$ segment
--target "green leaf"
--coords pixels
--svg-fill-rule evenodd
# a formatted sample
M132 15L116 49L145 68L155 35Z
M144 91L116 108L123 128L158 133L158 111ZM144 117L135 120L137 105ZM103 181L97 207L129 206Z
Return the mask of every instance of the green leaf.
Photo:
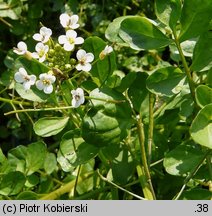
M9 50L7 54L7 55L4 60L4 64L7 68L12 69L14 69L14 65L15 61L17 58L17 54L14 53L13 50Z
M35 122L33 127L36 134L43 137L47 137L58 134L59 132L63 130L68 122L69 118L70 117L45 117L40 119L36 122Z
M127 90L132 84L136 78L137 77L137 73L131 72L129 73L124 77L123 77L121 81L120 86L119 86L115 89L121 92L123 92Z
M44 163L46 156L47 149L45 144L42 142L35 142L37 143L33 143L29 145L28 144L27 150L26 161L27 175L30 175L40 169L43 168Z
M105 115L102 111L90 110L84 118L83 120L82 129L82 136L84 140L88 143L92 144L99 147L105 146L110 144L110 145L118 143L121 141L121 136L122 130L119 125L119 123L116 119L116 118Z
M180 21L181 25L180 40L181 42L192 38L197 37L200 35L204 32L208 30L209 26L209 24L212 18L211 14L212 8L212 4L211 0L184 0L183 7L181 15L181 19Z
M12 1L7 1L8 3L1 1L0 4L0 9L1 17L7 17L14 20L20 19L19 18L21 14L22 8L22 2L19 0L10 0Z
M175 29L178 19L179 20L181 13L181 1L179 0L156 0L155 3L156 15L161 22L167 25L172 29Z
M131 85L128 90L128 94L131 101L135 110L139 112L142 110L143 114L149 111L148 108L148 102L149 104L148 95L149 95L148 92L149 92L147 88L146 87L146 81L148 77L149 76L145 73L136 73L136 77L134 81Z
M120 93L108 88L104 88L100 89L94 89L90 94L92 107L89 111L85 116L82 123L82 136L85 141L90 144L101 147L111 144L119 143L122 139L126 137L127 133L126 132L127 128L131 125L131 115L130 106L125 97Z
M212 64L212 54L211 56L212 50L212 42L211 44L212 36L212 32L210 31L201 35L195 46L194 51L192 64L191 66L192 70L197 71L205 70L206 67L210 65L211 62Z
M44 2L42 1L37 1L31 4L29 4L28 13L29 18L34 19L41 18L43 14L43 10L41 9L45 8L43 6Z
M22 189L25 183L25 177L21 172L15 171L16 172L11 172L3 176L0 183L0 194L5 195L15 195L19 193Z
M25 90L22 84L18 83L15 84L15 89L20 96L24 99L25 99L36 102L42 102L46 101L49 97L50 96L44 93L45 92L38 90L35 86L31 87L31 89L27 90Z
M101 158L102 154L107 160L106 160L108 164L108 160L111 161L115 159L117 156L118 158L118 156L122 150L121 147L121 145L109 145L105 147L100 149L99 157L100 156Z
M212 88L209 87L204 85L201 85L197 87L196 90L196 95L195 93L196 100L199 106L202 108L206 105L212 103Z
M152 93L160 95L164 95L169 97L175 94L175 92L178 93L178 89L179 87L181 91L181 83L180 83L185 77L184 73L178 68L170 66L170 67L161 68L157 70L148 77L146 83L147 87Z
M15 62L15 66L18 70L21 67L25 68L25 69L28 73L29 74L33 74L37 76L38 76L42 73L46 73L51 69L48 66L42 63L41 63L35 59L29 59L31 60L24 58L26 57L20 56L22 57L17 58Z
M93 77L98 78L100 84L103 84L109 77L112 74L116 67L116 61L114 52L112 52L102 60L97 61L92 67L91 71L90 72ZM94 54L96 60L97 58L98 60L100 52L105 49L106 44L103 40L97 37L91 37L87 39L86 39L83 45L83 48L87 51L85 52L90 52Z
M195 169L198 164L200 163L204 156L204 153L192 143L188 143L186 144L182 144L178 146L174 149L165 155L164 162L164 166L167 172L172 175L182 176L186 176Z
M11 149L8 153L8 161L10 165L13 170L23 172L25 173L26 169L26 162L27 148L28 147L20 145L15 148Z
M22 192L19 194L18 195L16 198L16 200L37 200L38 199L38 195L35 193L31 191L25 191L23 192Z
M211 200L212 194L212 192L207 189L197 188L192 189L187 191L184 191L180 197L181 200Z
M40 183L40 179L35 173L33 174L32 174L28 176L27 177L25 185L26 187L30 188L34 187Z
M207 105L201 110L199 112L193 121L191 126L190 131L192 137L194 141L201 145L209 148L212 149L212 103Z
M207 74L207 80L206 81L209 86L212 87L212 67L211 67Z
M89 178L87 178L82 181L78 182L76 189L78 194L82 194L90 191L94 189L95 183L94 179L91 177ZM82 176L90 172L93 172L94 168L95 162L94 160L91 160L87 163L82 165L80 171L80 176Z
M44 163L44 170L45 170L47 174L51 174L55 169L56 171L57 166L57 162L55 154L47 152Z
M1 147L0 149L0 164L4 163L4 162L6 159L5 155L3 153Z
M61 167L65 172L69 172L79 165L87 163L90 160L96 156L98 152L98 148L95 147L84 142L84 141L80 136L80 130L76 129L76 130L69 131L63 135L62 140L60 144L60 148L57 156L57 160L61 166Z
M128 46L128 44L123 41L119 35L119 32L121 24L122 21L127 18L131 17L133 16L121 16L123 17L119 17L113 20L113 22L109 24L105 32L105 36L110 42L117 43L123 46Z
M21 67L25 68L28 74L33 74L37 76L38 77L41 73L45 73L49 71L50 69L45 65L34 59L29 60L23 57L18 57L15 62L15 66L17 69L17 70ZM22 84L16 83L15 88L18 94L23 98L31 101L42 102L46 101L49 97L50 96L44 93L44 92L39 90L34 86L30 87L32 88L26 91L23 87Z
M168 38L154 25L147 19L143 17L132 17L124 19L121 23L121 27L119 32L119 36L127 43L128 43L131 48L137 50L147 49L146 50L152 49L156 49L167 46L168 45L172 42L172 40Z
M113 178L114 181L119 183L123 185L127 183L132 176L132 175L134 172L135 168L135 164L132 159L129 155L129 152L125 149L123 149L120 153L116 159L114 159L111 165Z

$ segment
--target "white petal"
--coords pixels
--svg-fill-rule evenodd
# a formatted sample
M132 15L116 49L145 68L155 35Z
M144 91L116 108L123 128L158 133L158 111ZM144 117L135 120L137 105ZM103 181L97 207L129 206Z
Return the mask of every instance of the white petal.
M28 81L32 84L30 85L34 85L36 80L36 76L34 75L29 75L30 81Z
M50 83L54 83L56 81L56 77L51 75L50 79L48 79L52 82Z
M84 96L84 92L83 89L79 88L77 88L76 91L80 96Z
M26 51L27 50L27 46L26 43L25 43L22 41L20 41L17 45L18 49L21 50L25 50Z
M67 39L68 38L64 35L62 35L58 37L58 41L60 44L64 44L68 42Z
M90 66L92 65L88 63L84 65L82 65L82 70L86 72L89 72L90 71L92 66Z
M75 44L80 44L84 43L84 39L81 37L77 37L75 40Z
M84 58L86 54L85 50L82 49L78 50L77 54L76 55L76 56L79 61Z
M70 23L69 27L73 29L77 29L79 26L79 24L77 23L79 19L78 15L72 15L70 18Z
M37 52L33 52L31 55L33 58L38 59L39 59L39 56Z
M83 68L81 64L77 64L76 67L77 70L79 71L83 70Z
M13 50L16 54L21 55L25 54L27 51L27 45L22 41L17 44L17 48L14 48Z
M35 50L39 53L43 50L44 50L44 44L40 42L36 44Z
M46 79L47 74L45 73L43 73L39 75L39 79L42 80Z
M86 56L86 62L92 62L94 59L94 55L91 53L87 53Z
M45 61L46 57L44 54L43 56L39 58L39 62L41 62L41 63Z
M41 27L40 32L42 34L49 37L50 36L52 35L52 30L49 28L45 27Z
M20 72L16 72L14 76L14 79L17 81L15 82L22 83L25 81L24 77Z
M60 18L60 22L63 27L66 28L68 23L69 23L70 16L67 14L61 14L59 20Z
M22 66L20 69L19 67L19 71L22 75L23 76L27 76L28 75L26 71Z
M106 51L108 55L110 53L114 50L113 49L112 47L107 45Z
M53 89L53 86L51 85L46 86L44 87L44 91L47 95L48 94L52 93Z
M15 49L14 47L13 52L19 55L21 55L25 54L26 51L21 51L16 48Z
M44 48L45 53L47 53L49 50L49 46L47 45L45 45Z
M79 18L79 16L77 15L73 15L70 17L71 23L76 24L78 22Z
M78 24L73 24L70 26L72 29L76 29L79 28L80 25Z
M79 100L80 104L83 104L85 100L84 96L79 98L81 99Z
M69 38L74 38L74 40L77 36L77 35L76 31L72 30L68 30L66 33L66 36Z
M37 80L39 81L36 81L36 86L39 90L43 90L44 88L43 82L41 80Z
M52 84L53 83L56 81L56 77L50 74L47 74L45 79L49 80Z
M25 90L29 90L31 86L31 83L29 82L25 82L24 81L23 86Z
M80 101L78 99L78 101L73 98L72 101L72 105L74 108L78 108L80 105Z
M64 45L64 49L67 51L72 51L74 48L74 44L66 43Z
M43 38L41 34L37 33L33 35L33 39L37 41L41 41L42 39Z

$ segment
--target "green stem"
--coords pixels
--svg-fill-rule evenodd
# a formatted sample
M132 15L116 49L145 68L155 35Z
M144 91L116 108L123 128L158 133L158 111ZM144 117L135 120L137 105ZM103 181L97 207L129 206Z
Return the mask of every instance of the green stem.
M12 104L11 103L19 105L21 104L22 105L28 106L32 106L32 103L28 102L20 101L13 100L0 97L0 101L8 103Z
M118 103L123 103L127 101L123 100L112 100L99 98L87 96L85 96L86 99L95 100L103 101L107 103L113 103L117 104Z
M77 190L76 190L78 183L79 178L81 169L81 165L79 165L77 172L77 174L74 187L74 198L77 194Z
M0 21L4 23L6 25L11 28L13 28L13 26L11 24L1 17L0 16Z
M212 166L211 159L211 155L207 155L206 159L209 171L210 179L212 182Z
M153 114L153 109L154 99L154 95L151 93L149 93L149 121L148 136L148 164L150 167L152 152L153 136L154 121Z
M140 115L137 119L137 125L138 135L140 146L141 155L141 159L144 170L145 176L149 185L149 188L152 194L153 199L156 199L153 187L151 180L151 177L148 165L146 156L145 143L145 137L144 133L143 124L141 118L141 116Z
M109 183L115 187L133 196L133 197L137 197L135 198L142 200L146 200L146 199L135 194L121 187L113 182L112 182L106 178L102 176L99 172L99 170L97 170L98 175L99 175L102 180L107 182L108 183Z
M182 49L180 45L180 43L178 39L177 35L175 31L173 31L174 39L175 39L175 43L179 52L181 58L185 71L187 77L190 90L193 100L195 101L195 86L192 78L190 69L189 68L184 55Z
M69 193L74 187L76 179L75 181L75 179L66 184L62 186L58 189L46 195L41 197L40 200L54 200L58 198L62 195L66 193ZM93 174L94 173L89 173L86 175L84 175L84 178L80 177L78 179L78 183L79 183L92 176Z
M151 191L146 177L145 174L143 167L140 164L136 166L137 173L139 182L140 182L144 196L147 200L154 200L154 198Z
M16 113L27 112L33 112L48 111L54 111L55 109L55 111L59 110L57 111L68 109L74 108L71 106L66 106L64 107L52 107L37 109L30 109L16 110L5 113L4 114L4 115L8 115Z

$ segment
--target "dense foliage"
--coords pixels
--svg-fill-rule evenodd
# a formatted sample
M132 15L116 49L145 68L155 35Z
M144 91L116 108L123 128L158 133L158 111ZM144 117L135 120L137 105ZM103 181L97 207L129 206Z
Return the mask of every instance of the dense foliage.
M212 47L211 43L212 33L212 0L157 0L153 1L143 0L67 0L0 0L0 73L0 140L0 199L144 199L152 200L157 199L212 199Z

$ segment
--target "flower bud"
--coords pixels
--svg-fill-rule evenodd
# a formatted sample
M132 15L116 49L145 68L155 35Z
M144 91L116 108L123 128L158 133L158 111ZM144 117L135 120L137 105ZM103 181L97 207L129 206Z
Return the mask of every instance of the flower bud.
M70 70L72 68L70 64L65 64L65 70Z
M70 62L71 65L75 65L76 63L76 59L72 58L71 57Z

